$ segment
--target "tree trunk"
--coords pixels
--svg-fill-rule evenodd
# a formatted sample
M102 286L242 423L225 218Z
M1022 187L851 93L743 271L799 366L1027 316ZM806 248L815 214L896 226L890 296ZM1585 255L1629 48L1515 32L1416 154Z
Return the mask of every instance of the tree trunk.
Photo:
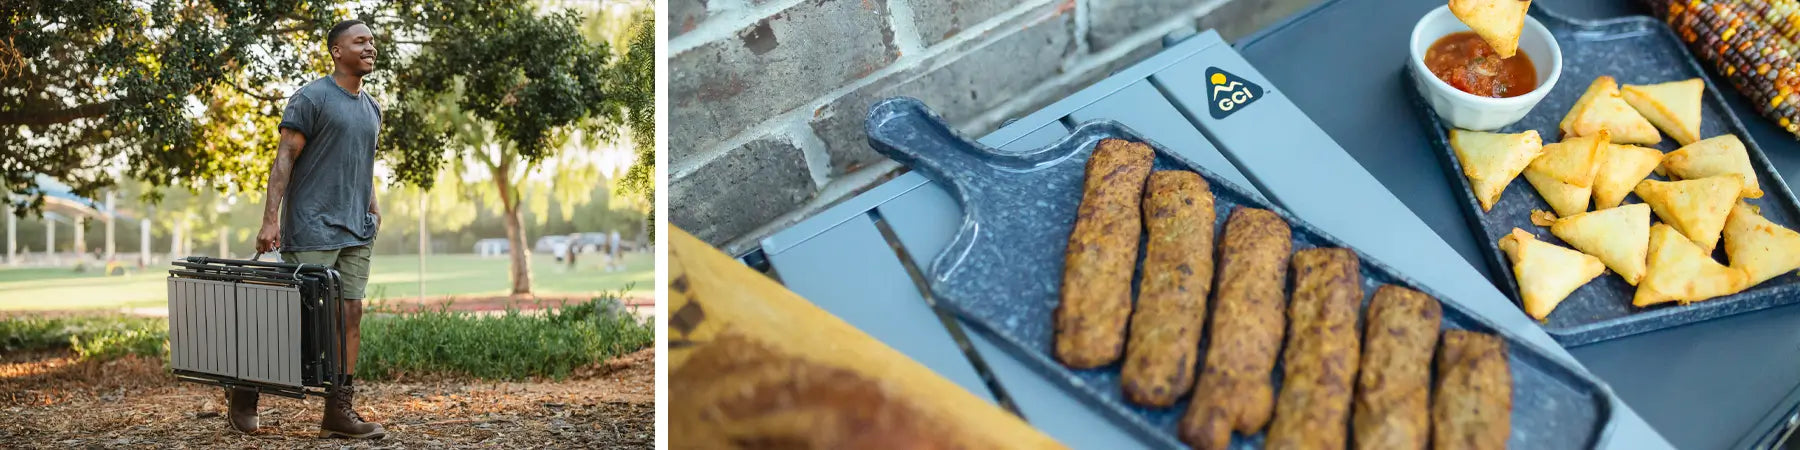
M519 207L520 199L516 198L517 193L509 177L510 165L503 163L498 170L494 171L494 178L498 188L504 211L503 219L508 239L511 243L512 272L511 277L513 283L512 295L531 294L530 251L523 228Z

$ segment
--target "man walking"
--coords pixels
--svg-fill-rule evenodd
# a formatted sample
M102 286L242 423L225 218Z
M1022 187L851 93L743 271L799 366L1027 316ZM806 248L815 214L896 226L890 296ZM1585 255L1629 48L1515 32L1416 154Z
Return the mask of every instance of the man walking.
M360 323L365 288L369 277L371 245L380 224L380 212L373 191L373 166L377 139L381 124L381 109L362 87L363 78L374 70L376 52L372 30L360 21L350 20L337 23L327 35L326 43L335 72L304 85L290 98L281 118L278 151L268 179L265 209L256 244L258 253L279 249L285 262L331 266L340 272L346 332L347 373L354 373L360 345ZM386 435L382 425L364 421L353 409L354 382L347 376L343 386L330 386L319 436L378 440ZM257 391L234 389L229 391L229 421L235 429L247 433L257 430Z

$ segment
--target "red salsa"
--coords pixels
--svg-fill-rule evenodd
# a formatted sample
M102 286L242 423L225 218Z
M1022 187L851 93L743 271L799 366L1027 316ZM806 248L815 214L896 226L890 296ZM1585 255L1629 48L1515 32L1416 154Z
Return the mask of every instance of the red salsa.
M1513 58L1500 58L1486 42L1473 32L1457 32L1441 38L1430 47L1425 57L1425 63L1429 70L1441 80L1462 91L1480 96L1498 98L1519 96L1533 90L1537 84L1535 68L1524 52L1517 52Z

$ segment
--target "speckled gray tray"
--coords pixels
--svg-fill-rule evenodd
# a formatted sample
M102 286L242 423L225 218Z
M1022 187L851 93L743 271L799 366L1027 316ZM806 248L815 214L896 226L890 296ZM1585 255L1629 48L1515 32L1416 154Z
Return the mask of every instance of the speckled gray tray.
M1702 137L1735 134L1745 143L1765 196L1745 201L1761 206L1764 217L1792 230L1800 223L1800 204L1750 135L1672 31L1656 19L1644 16L1598 21L1579 21L1533 6L1531 14L1553 33L1564 54L1564 71L1556 86L1524 119L1499 131L1513 133L1535 128L1548 144L1559 139L1558 123L1596 77L1610 74L1622 84L1648 84L1700 77L1707 82L1703 105ZM1800 277L1789 272L1737 294L1685 305L1666 304L1637 309L1630 303L1636 289L1611 271L1570 294L1546 319L1542 326L1562 345L1575 346L1778 306L1800 302ZM1531 210L1553 211L1522 176L1514 180L1491 211L1482 212L1448 143L1447 128L1413 88L1411 74L1402 71L1408 91L1413 93L1416 109L1435 137L1452 188L1461 188L1465 214L1484 248L1491 270L1504 281L1502 289L1519 303L1517 281L1505 256L1496 243L1515 227L1534 233L1538 239L1568 247L1545 228L1530 223ZM1680 147L1676 141L1667 136L1655 147L1667 153ZM1714 257L1722 263L1728 262L1720 245ZM1634 193L1624 203L1642 203ZM1651 174L1652 179L1667 180L1663 176Z
M872 147L947 187L963 207L964 220L951 244L931 263L928 279L934 297L964 319L1003 342L1006 348L1086 403L1154 442L1170 448L1182 448L1174 431L1187 405L1186 398L1170 409L1148 409L1130 405L1121 396L1118 365L1089 370L1071 370L1052 360L1052 312L1057 304L1065 249L1082 191L1084 164L1100 139L1117 138L1148 143L1157 150L1157 170L1183 169L1196 171L1212 184L1220 230L1231 209L1240 205L1274 210L1292 226L1295 250L1324 246L1343 247L1342 243L1207 170L1113 121L1092 121L1075 128L1068 137L1046 148L1013 154L988 148L959 135L916 99L893 98L874 106L866 124ZM1511 448L1554 449L1592 448L1609 428L1611 412L1606 388L1594 379L1545 355L1541 350L1448 302L1444 302L1445 327L1497 333L1507 339L1514 387ZM1360 252L1365 292L1371 295L1382 284L1399 284L1438 296ZM1262 434L1234 439L1234 449L1261 448ZM1271 376L1279 383L1279 368Z

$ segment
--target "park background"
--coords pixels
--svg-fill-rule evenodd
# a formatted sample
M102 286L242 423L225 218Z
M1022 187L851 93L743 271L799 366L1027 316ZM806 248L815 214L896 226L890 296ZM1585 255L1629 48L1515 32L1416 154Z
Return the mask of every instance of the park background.
M166 272L172 259L188 256L251 257L281 110L293 89L329 72L323 32L340 19L366 20L378 37L378 70L364 81L384 111L375 182L384 221L376 240L358 379L363 416L386 424L391 436L378 445L648 447L653 429L653 235L655 7L649 0L252 1L96 0L79 2L5 2L0 12L0 183L7 215L0 275L0 409L15 419L0 423L0 442L42 448L187 445L306 446L316 428L321 399L263 401L264 430L248 437L226 429L219 389L174 381L166 371ZM569 262L556 236L595 237L618 232L624 257L616 262L588 245Z

